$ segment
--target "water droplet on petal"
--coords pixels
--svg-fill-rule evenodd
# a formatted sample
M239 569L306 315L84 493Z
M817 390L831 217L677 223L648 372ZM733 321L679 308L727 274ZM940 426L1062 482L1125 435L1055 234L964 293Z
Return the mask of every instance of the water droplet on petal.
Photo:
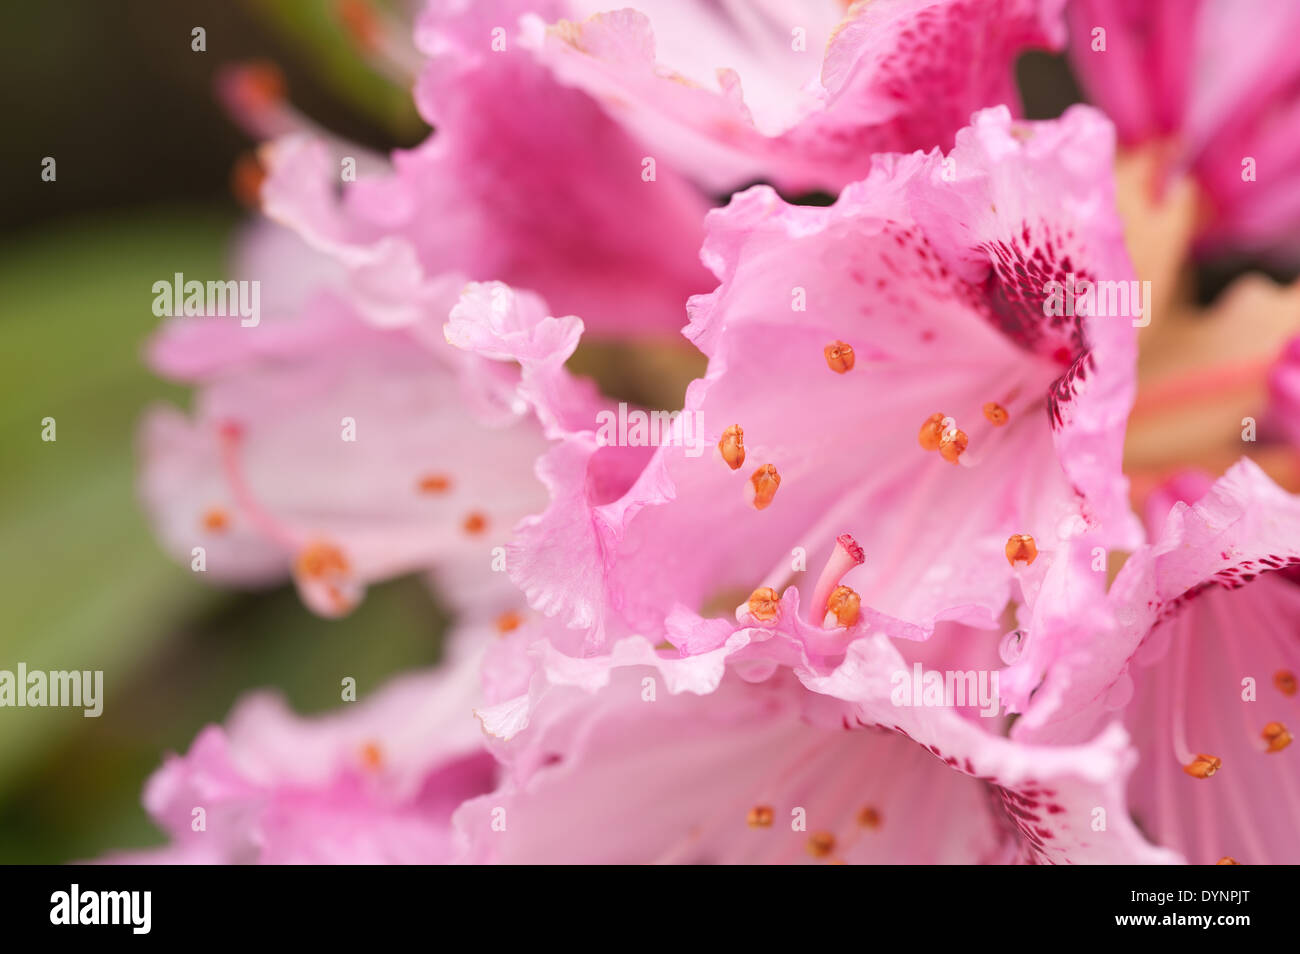
M1012 665L1021 657L1027 637L1023 630L1015 629L1005 634L999 645L999 655L1005 665Z

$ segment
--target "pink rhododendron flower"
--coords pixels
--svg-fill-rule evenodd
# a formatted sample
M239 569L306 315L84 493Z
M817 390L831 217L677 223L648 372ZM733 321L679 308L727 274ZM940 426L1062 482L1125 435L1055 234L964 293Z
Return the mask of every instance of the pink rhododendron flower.
M746 191L712 216L704 254L722 282L716 292L692 299L688 335L710 359L708 373L689 388L683 414L702 420L708 455L668 440L621 497L591 491L590 464L618 454L589 430L570 434L541 465L553 499L545 514L521 527L511 571L534 607L593 634L658 633L676 604L699 610L719 595L780 586L803 568L815 573L834 556L838 534L853 532L864 557L835 576L871 608L914 626L918 639L941 618L992 627L1008 599L1019 562L1087 531L1108 545L1133 545L1141 533L1128 508L1119 454L1133 387L1134 318L1055 314L1048 303L1051 282L1132 279L1110 195L1110 127L1098 114L1081 107L1053 123L1017 124L1004 109L986 111L961 135L952 154L880 157L868 180L849 186L830 209L789 206L764 186ZM1012 554L1008 544L1027 535L1024 557ZM809 618L819 626L825 592L820 597Z
M1300 228L1300 189L1296 185L1300 162L1300 136L1295 135L1300 114L1300 65L1290 42L1300 24L1300 8L1290 0L1264 0L1250 5L1248 14L1232 0L1160 0L1139 4L1108 0L1072 0L1069 11L1072 61L1091 99L1114 120L1124 146L1164 143L1171 173L1190 171L1203 192L1204 206L1200 240L1202 251L1280 251L1294 257Z
M366 583L404 573L434 570L457 581L444 589L453 606L487 612L511 611L522 603L503 574L467 570L491 565L491 548L505 544L512 524L544 503L544 490L531 473L533 460L547 447L542 425L514 395L518 370L447 347L438 324L378 328L361 318L333 282L295 290L288 284L319 266L320 257L278 228L273 235L254 233L253 246L268 257L246 262L241 272L269 289L267 313L255 328L218 318L184 317L170 321L153 345L152 356L160 372L200 386L193 417L165 408L152 413L145 423L143 495L166 546L179 560L192 563L202 547L202 570L219 580L248 584L271 582L291 573L309 607L325 615L339 615L356 606ZM565 377L570 399L589 420L597 405L593 391Z
M309 718L295 716L277 695L257 694L242 701L224 727L211 726L200 733L185 756L171 756L147 783L145 807L173 841L166 848L107 859L114 862L307 864L448 863L456 857L450 817L462 800L490 791L497 773L495 760L483 750L472 708L479 691L477 656L467 656L435 672L407 674L345 711Z
M1046 677L1013 731L1013 737L1032 742L1086 738L1109 718L1122 718L1142 755L1130 789L1134 811L1148 834L1194 863L1209 864L1226 857L1245 863L1275 863L1296 857L1300 780L1289 728L1300 661L1291 635L1300 619L1300 592L1289 569L1300 562L1300 500L1280 490L1252 463L1244 459L1193 502L1174 502L1155 541L1131 556L1098 609L1072 617L1086 604L1096 605L1099 583L1082 580L1063 601L1053 624L1028 632L1026 646ZM1206 484L1188 475L1169 487L1169 496L1198 492Z
M1063 0L877 0L867 3L726 0L721 3L651 0L623 10L598 0L565 0L537 4L524 23L524 41L562 81L586 90L639 136L649 152L716 189L733 188L761 178L792 189L837 188L866 174L873 153L953 146L953 136L979 107L1019 103L1012 70L1015 57L1025 49L1059 47L1064 43Z
M148 348L155 370L195 390L192 411L153 410L142 428L142 498L169 553L219 581L259 586L292 578L306 606L328 617L351 611L372 581L420 572L459 618L449 660L328 715L299 718L275 695L252 695L151 777L144 803L171 843L109 861L198 863L1181 863L1293 861L1300 853L1300 791L1289 717L1300 665L1290 632L1300 618L1300 504L1247 459L1216 480L1161 455L1195 444L1171 429L1158 449L1124 450L1137 384L1138 333L1157 309L1124 244L1129 237L1172 314L1192 228L1190 171L1207 199L1199 249L1285 247L1300 211L1289 190L1296 71L1281 55L1293 11L1269 0L1249 24L1218 0L1132 9L1100 0L1072 4L1076 63L1103 110L1075 105L1054 121L1020 121L1012 65L1022 51L1064 44L1064 0L649 0L621 10L590 0L431 0L408 37L400 23L354 3L343 14L368 59L408 81L431 134L421 145L380 156L333 135L292 108L274 68L244 66L219 76L220 96L263 145L243 185L266 215L237 242L232 278L259 288L261 312L249 323L197 315L169 318ZM1143 397L1152 421L1187 394L1183 358L1206 356L1218 387L1263 379L1257 344L1229 346L1235 314L1284 341L1294 290L1248 281L1193 332L1171 320L1143 332L1144 373L1168 342L1176 353ZM1294 443L1300 385L1291 348L1274 367L1264 434ZM610 394L666 393L695 374L675 412L615 404L572 367L610 383L625 367L654 383L613 381ZM818 188L836 193L830 206L799 205L785 195ZM1147 533L1132 509L1126 467L1137 476ZM651 336L664 365L630 353ZM1153 178L1169 199L1131 200ZM1241 178L1243 152L1259 167L1259 182Z

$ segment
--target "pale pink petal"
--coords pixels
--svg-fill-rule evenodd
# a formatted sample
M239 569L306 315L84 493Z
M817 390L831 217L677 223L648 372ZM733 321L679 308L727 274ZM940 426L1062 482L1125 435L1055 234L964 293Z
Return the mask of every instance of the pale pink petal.
M172 412L158 412L145 429L143 495L167 548L179 559L191 564L195 547L206 547L206 571L218 579L245 582L274 578L294 569L303 584L303 554L318 544L336 548L346 566L318 560L318 565L342 570L335 574L306 573L338 592L321 595L308 585L303 594L320 611L322 598L348 609L365 583L396 574L465 563L489 570L494 547L505 545L514 522L543 505L544 491L531 474L532 461L548 446L535 419L515 410L502 417L478 414L466 393L466 369L443 366L406 331L378 331L353 320L346 337L322 329L321 340L300 339L298 348L274 361L259 361L213 378L202 390L191 422ZM229 335L254 334L263 329L228 327ZM514 391L504 378L494 387L503 394ZM468 357L440 345L453 358Z
M1300 644L1294 636L1300 623L1300 587L1280 573L1270 573L1236 590L1211 587L1156 627L1146 639L1152 656L1157 644L1167 647L1162 655L1131 667L1136 696L1123 713L1143 756L1130 784L1134 812L1151 837L1185 855L1193 864L1214 864L1226 855L1243 864L1290 864L1300 857L1300 753L1289 741L1297 725L1295 679L1300 670ZM1203 753L1222 762L1211 778L1194 778L1185 771L1187 763Z
M617 672L607 686L591 697L578 688L558 689L527 737L529 746L512 760L509 779L498 791L466 803L455 819L472 861L623 863L792 863L816 861L807 848L811 834L824 831L836 836L832 858L851 862L945 863L993 860L1003 839L989 794L980 783L954 772L902 737L809 725L799 717L799 690L786 679L754 686L730 677L711 695L672 694L645 669L629 668ZM775 822L768 828L749 828L746 816L759 805L771 808ZM862 827L856 817L867 807L875 812L875 827ZM651 683L658 686L652 701L642 701ZM801 815L804 830L791 830Z
M843 665L821 677L804 664L796 672L814 696L801 691L783 668L755 684L724 672L752 647L753 631L739 631L719 650L681 660L656 654L644 640L623 640L609 656L575 660L544 647L531 650L539 665L528 698L493 706L484 723L511 741L496 743L509 774L500 790L467 803L455 817L470 860L624 862L792 862L825 859L857 863L1045 862L1168 862L1175 858L1146 844L1124 813L1123 785L1134 756L1118 727L1085 747L1026 747L994 735L953 709L913 707L891 701L891 675L905 664L885 636L855 640ZM772 824L753 828L746 818L762 807L771 810ZM823 853L809 849L813 834L830 846Z

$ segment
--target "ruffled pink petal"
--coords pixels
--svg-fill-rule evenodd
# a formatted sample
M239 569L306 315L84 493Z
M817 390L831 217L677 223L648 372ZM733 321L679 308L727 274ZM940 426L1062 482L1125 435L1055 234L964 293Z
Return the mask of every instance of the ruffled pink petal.
M1045 316L1046 283L1072 274L1116 281L1131 279L1109 186L1110 128L1098 114L1078 108L1056 123L1020 125L1001 109L982 113L960 137L949 166L938 154L880 158L869 179L849 187L831 208L790 207L764 186L748 190L712 216L704 257L722 280L718 291L692 300L689 335L710 359L708 374L688 390L684 412L701 422L708 448L734 423L744 428L747 459L735 472L712 451L695 456L682 446L660 446L630 489L618 499L598 501L586 484L595 444L591 434L573 436L550 469L552 504L543 520L565 547L535 557L523 582L533 605L579 626L661 633L665 616L678 603L698 610L719 595L781 585L803 572L818 573L842 533L851 532L865 552L865 563L843 577L868 606L928 631L938 619L993 626L1017 578L1004 553L1009 536L1028 532L1045 552L1086 531L1113 547L1140 540L1120 469L1123 429L1133 390L1133 318ZM918 446L918 429L935 412L951 415L970 438L967 454L957 467ZM770 463L782 480L770 507L756 512L744 493L752 473ZM853 346L857 365L842 375L829 370L823 349L838 340ZM999 403L1010 416L1001 428L985 418L985 403Z
M885 636L854 640L842 665L821 676L806 659L794 672L814 696L801 691L782 667L756 683L737 678L747 654L762 642L762 633L740 629L717 650L678 660L656 653L643 639L620 641L609 656L575 660L538 643L530 651L538 665L528 695L479 712L505 761L508 779L498 791L465 804L455 819L471 860L623 862L791 862L821 859L854 862L930 863L1017 860L1037 862L1166 862L1175 857L1146 844L1126 816L1122 786L1134 759L1123 730L1116 727L1086 747L1025 747L992 734L954 709L902 706L891 699L894 672L910 671ZM766 808L773 821L755 828L746 820Z
M340 177L335 158L324 143L305 136L294 136L277 141L263 149L269 172L262 191L263 210L273 220L297 232L313 248L335 260L344 269L348 279L341 287L351 303L369 320L382 327L410 326L420 321L427 311L439 312L439 306L464 279L456 261L425 267L416 244L399 230L376 223L357 222L336 196Z
M891 728L913 739L955 770L987 781L997 794L1016 834L1012 857L1025 863L1070 864L1167 864L1181 861L1173 852L1151 845L1129 817L1124 784L1138 759L1126 732L1114 725L1085 744L1066 746L1026 745L1003 738L949 706L918 706L898 703L906 675L911 675L893 645L882 636L853 642L845 662L827 677L801 677L807 687L855 703L853 719L860 724Z
M719 192L759 178L793 189L836 189L868 172L872 153L952 146L953 135L980 107L1018 102L1011 69L1015 57L1026 48L1060 46L1064 41L1061 0L1017 0L979 3L924 0L885 0L849 7L825 0L812 4L775 1L759 4L650 3L615 11L596 3L566 3L568 18L548 23L542 14L524 19L524 41L562 81L586 90L653 152Z
M624 493L645 465L648 448L602 447L591 429L605 404L590 387L571 378L564 369L582 331L583 323L575 317L551 318L541 300L496 282L469 285L450 315L444 330L448 343L488 361L517 362L522 370L510 403L533 412L557 444L536 461L536 475L552 495L546 511L522 519L507 550L510 575L527 597L530 605L549 616L565 612L567 624L586 629L602 629L595 616L603 611L602 578L573 572L575 568L599 561L600 533L591 516L592 508ZM562 572L573 588L587 593L573 601L552 598L548 580L551 572Z
M1039 602L1056 604L1051 615L1041 615L1034 606L1035 624L1027 634L1028 645L1043 643L1035 658L1050 657L1045 676L1012 734L1027 741L1064 740L1087 738L1109 711L1127 704L1132 693L1132 660L1160 654L1167 642L1165 622L1191 610L1198 595L1217 588L1235 589L1261 575L1300 562L1300 501L1279 489L1254 463L1245 458L1235 465L1196 504L1175 503L1158 541L1133 553L1112 585L1104 607L1099 602L1094 573L1079 566L1062 568L1060 585L1044 589Z
M1164 528L1166 520L1176 504L1181 502L1190 506L1205 497L1215 484L1212 475L1198 469L1187 469L1173 474L1149 494L1143 509L1143 519L1151 537L1157 538Z

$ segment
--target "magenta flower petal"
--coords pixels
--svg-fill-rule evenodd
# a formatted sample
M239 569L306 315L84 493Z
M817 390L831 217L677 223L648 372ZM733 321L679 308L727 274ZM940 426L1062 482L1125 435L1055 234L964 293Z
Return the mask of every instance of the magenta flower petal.
M471 280L500 280L541 293L562 313L580 313L594 333L608 336L669 335L681 327L685 297L708 286L708 277L696 257L707 200L666 166L643 179L643 150L585 94L559 85L511 36L505 49L492 50L493 30L527 7L512 3L489 6L431 4L416 25L416 43L430 59L416 84L415 101L436 132L420 146L393 154L391 172L356 177L336 199L341 157L331 155L324 143L302 138L279 139L268 151L272 171L261 195L268 215L293 227L347 267L355 303L371 319L382 324L409 323L449 288Z
M1135 146L1164 142L1170 156L1171 172L1192 171L1206 199L1205 222L1198 237L1200 252L1280 252L1292 258L1297 254L1296 229L1300 219L1300 192L1293 186L1300 163L1300 136L1295 135L1300 117L1300 66L1288 40L1300 26L1300 10L1291 0L1260 0L1246 17L1232 0L1156 0L1138 5L1115 0L1073 0L1070 11L1072 61L1089 96L1116 122L1123 144Z
M1269 402L1267 416L1267 426L1293 447L1300 448L1300 336L1289 341L1270 371L1268 381L1268 392Z
M1064 45L1063 0L1011 0L1004 2L885 0L849 6L828 0L812 3L776 2L752 10L749 4L650 3L622 11L587 2L556 4L570 20L535 14L524 20L524 41L562 81L588 91L644 142L649 152L718 191L761 178L792 189L838 188L868 172L872 153L951 147L954 135L980 107L1018 104L1011 65L1022 50Z

